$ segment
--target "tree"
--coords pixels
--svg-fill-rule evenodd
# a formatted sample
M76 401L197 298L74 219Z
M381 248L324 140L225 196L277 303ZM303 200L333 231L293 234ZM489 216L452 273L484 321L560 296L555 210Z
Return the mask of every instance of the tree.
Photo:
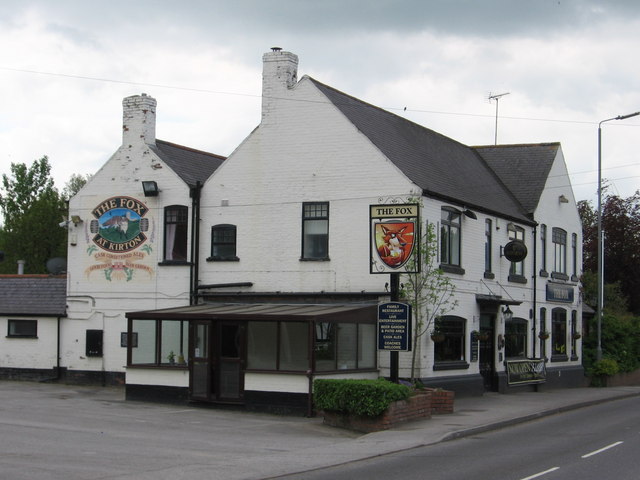
M602 213L602 226L604 242L604 284L610 284L619 283L623 295L628 299L630 312L640 315L640 276L636 275L640 268L640 191L627 198L622 198L616 195L609 194L605 185ZM585 272L597 273L597 214L590 202L580 201L578 207L583 226L583 267Z
M3 174L0 192L0 210L4 217L4 224L0 233L0 250L5 251L5 261L0 266L1 273L15 273L17 260L25 260L25 270L29 273L45 273L47 260L54 257L66 256L66 244L67 230L58 226L66 212L66 205L55 188L50 173L51 167L46 156L33 162L29 168L24 164L11 164L11 176Z
M412 338L411 380L416 381L416 365L420 338L434 326L436 319L455 308L458 302L454 298L455 286L439 267L437 261L437 252L436 235L434 224L430 223L426 227L425 232L421 237L420 247L421 267L419 273L409 273L401 275L401 296L411 305L415 321ZM408 262L410 268L415 267L416 257Z
M78 174L72 174L70 178L65 185L62 192L62 196L66 202L73 196L79 192L82 187L92 178L91 174L82 175Z

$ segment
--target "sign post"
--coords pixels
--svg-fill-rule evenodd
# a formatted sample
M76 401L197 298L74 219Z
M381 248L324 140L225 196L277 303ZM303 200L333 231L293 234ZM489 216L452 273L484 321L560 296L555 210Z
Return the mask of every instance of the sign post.
M399 379L399 351L409 351L411 347L411 313L409 305L399 303L400 273L416 273L420 271L420 252L419 215L420 205L416 203L388 204L370 205L370 274L390 274L390 293L391 303L379 305L378 349L390 351L390 380L397 383Z
M411 308L408 304L392 301L393 302L383 303L378 306L378 350L390 351L390 377L392 382L397 383L399 379L399 357L398 352L403 351L411 351L411 333L412 329Z

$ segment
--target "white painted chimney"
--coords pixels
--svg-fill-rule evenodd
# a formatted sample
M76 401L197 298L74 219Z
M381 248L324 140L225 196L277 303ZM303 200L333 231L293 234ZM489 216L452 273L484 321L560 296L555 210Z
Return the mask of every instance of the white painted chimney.
M270 52L263 54L263 77L262 100L262 122L264 123L266 119L273 110L278 99L286 97L287 91L295 86L297 81L298 56L292 53L284 51L278 47L273 47Z
M136 95L124 98L123 103L123 146L131 145L141 141L150 145L155 145L156 114L156 107L157 103L155 99L143 93L140 95Z
M17 261L18 269L17 274L20 275L24 275L24 268L26 261L24 260L19 260Z

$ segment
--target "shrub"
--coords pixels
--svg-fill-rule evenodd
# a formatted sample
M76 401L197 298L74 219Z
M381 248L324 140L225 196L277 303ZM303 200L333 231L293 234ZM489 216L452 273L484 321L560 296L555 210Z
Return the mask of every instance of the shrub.
M392 402L406 399L412 394L412 389L407 386L393 383L382 379L375 380L327 379L316 379L314 383L314 401L317 409L362 416L377 416L383 413Z
M615 359L605 357L599 361L595 362L589 372L592 377L592 385L597 387L606 386L606 377L614 375L620 371L618 363Z

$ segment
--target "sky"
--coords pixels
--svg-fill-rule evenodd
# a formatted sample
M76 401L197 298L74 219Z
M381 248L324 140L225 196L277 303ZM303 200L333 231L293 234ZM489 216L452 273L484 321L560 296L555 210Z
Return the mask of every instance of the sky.
M56 186L61 190L72 174L94 174L122 144L122 98L146 92L157 100L157 138L226 156L260 123L262 55L276 45L299 56L298 78L306 75L468 145L509 144L561 142L576 199L597 201L598 122L640 111L640 4L637 0L322 0L223 0L112 0L108 2L88 0L0 0L0 174L9 174L11 163L27 163L48 155ZM602 174L612 193L628 197L640 187L640 116L602 123ZM488 97L500 95L498 102Z

